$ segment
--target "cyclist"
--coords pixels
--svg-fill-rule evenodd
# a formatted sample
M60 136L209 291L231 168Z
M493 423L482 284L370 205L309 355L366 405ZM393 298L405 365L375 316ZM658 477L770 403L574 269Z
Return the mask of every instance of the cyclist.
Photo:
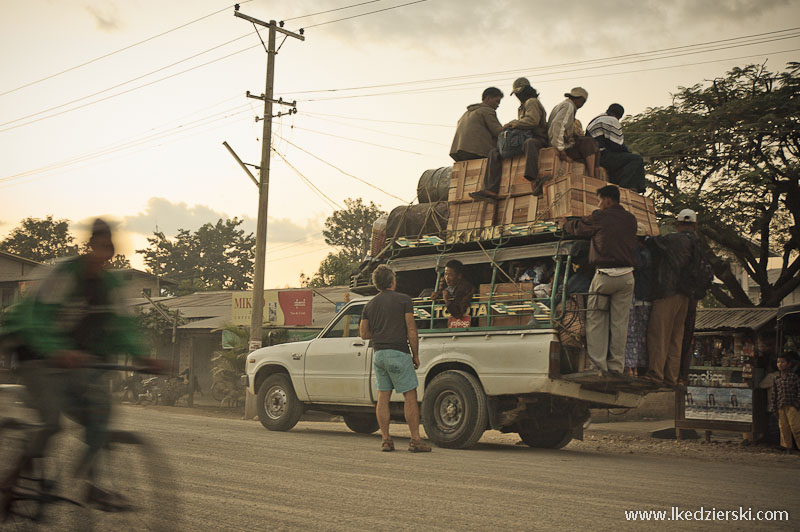
M7 314L4 335L13 337L17 344L18 370L21 381L28 389L32 407L39 413L41 421L20 461L0 483L3 498L0 513L7 512L12 502L11 490L20 474L30 463L32 459L44 456L50 439L60 430L60 419L62 412L84 426L86 450L76 463L75 474L87 481L86 501L109 511L127 509L122 496L104 490L93 484L93 458L106 442L111 405L109 388L100 371L86 368L89 364L105 361L119 354L128 354L140 359L137 363L156 370L164 370L164 365L155 360L142 359L147 352L139 337L133 318L124 312L119 294L120 280L105 267L114 254L111 228L102 219L96 219L93 224L88 253L59 263L30 293Z

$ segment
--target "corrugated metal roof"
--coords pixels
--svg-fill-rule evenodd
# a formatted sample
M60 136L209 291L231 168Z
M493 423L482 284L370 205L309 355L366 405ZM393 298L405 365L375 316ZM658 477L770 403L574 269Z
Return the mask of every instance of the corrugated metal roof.
M758 329L776 317L778 310L777 308L714 308L710 309L698 309L695 329L699 331L704 330L735 329L745 328L753 330Z

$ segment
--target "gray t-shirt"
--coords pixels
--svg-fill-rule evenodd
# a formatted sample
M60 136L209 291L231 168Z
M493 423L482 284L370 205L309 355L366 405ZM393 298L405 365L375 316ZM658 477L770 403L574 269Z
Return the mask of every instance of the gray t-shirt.
M389 349L410 353L407 337L407 329L405 319L405 314L413 314L413 305L411 300L407 295L391 290L384 290L375 297L365 306L362 317L368 321L372 334L371 344L375 351Z

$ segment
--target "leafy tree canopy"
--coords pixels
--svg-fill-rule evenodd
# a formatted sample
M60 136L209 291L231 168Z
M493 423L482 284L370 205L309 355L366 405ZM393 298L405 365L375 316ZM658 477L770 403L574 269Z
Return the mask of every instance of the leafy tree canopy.
M349 284L350 276L363 258L367 255L370 249L372 226L375 220L379 217L386 214L380 207L372 202L365 204L361 198L344 200L345 209L335 211L325 221L323 235L327 244L340 248L338 252L329 254L321 263L317 272L311 276L301 275L301 284L305 286L317 287L341 285Z
M153 236L148 238L148 247L136 251L143 255L145 263L150 273L178 283L177 288L167 289L175 295L182 295L194 292L225 289L240 290L251 288L255 248L255 238L252 232L246 235L239 226L244 222L237 218L224 220L220 219L214 224L208 222L193 233L181 228L175 237L170 239L162 232L154 232Z
M705 245L705 252L724 288L715 285L713 295L726 306L753 306L731 268L737 262L760 287L762 306L779 306L781 301L800 285L800 175L800 63L790 63L785 71L775 74L758 65L732 69L725 77L679 90L670 106L654 108L625 120L626 142L645 157L657 212L675 214L685 207L698 212L698 230ZM779 274L770 279L767 273L770 257L779 257Z
M69 230L69 219L54 220L52 214L43 219L29 217L22 220L19 226L12 230L6 238L0 242L0 249L34 261L49 263L60 257L78 254L78 246L74 244L75 239Z

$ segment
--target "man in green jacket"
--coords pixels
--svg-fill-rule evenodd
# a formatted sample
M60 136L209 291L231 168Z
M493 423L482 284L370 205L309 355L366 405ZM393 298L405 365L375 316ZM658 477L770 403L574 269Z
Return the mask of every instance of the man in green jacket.
M459 120L449 155L456 161L460 161L484 158L488 156L489 152L497 146L497 137L503 128L497 117L496 112L504 93L495 87L489 87L482 92L482 103L469 105L466 111Z
M144 344L140 340L133 317L126 315L119 294L121 279L104 268L114 254L110 226L98 218L93 224L88 253L57 264L35 289L9 312L3 333L17 344L18 372L23 383L28 389L32 406L41 416L41 425L32 435L25 455L0 486L0 493L8 504L7 494L19 473L31 459L44 456L50 439L60 431L60 420L62 412L84 426L87 450L74 467L78 475L88 480L87 500L109 508L109 494L92 485L93 458L106 442L111 403L107 380L103 379L101 372L87 368L90 364L111 361L116 355L125 354L140 358L147 354ZM146 365L159 370L155 361L139 360Z

